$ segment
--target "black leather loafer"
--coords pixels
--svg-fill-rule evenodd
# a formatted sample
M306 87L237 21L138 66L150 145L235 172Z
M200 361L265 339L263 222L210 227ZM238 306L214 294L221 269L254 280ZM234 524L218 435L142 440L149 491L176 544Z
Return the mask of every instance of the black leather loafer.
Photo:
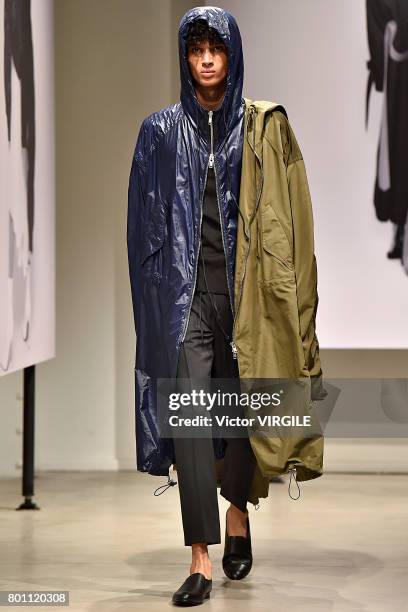
M232 580L238 580L242 579L248 575L252 567L253 558L252 557L251 537L250 530L249 517L247 517L247 536L229 536L227 532L227 522L226 520L224 554L222 560L222 564L225 575Z
M203 573L197 572L190 574L177 591L175 591L172 597L172 603L176 605L185 606L189 606L201 604L207 598L209 598L212 587L212 580L206 578Z

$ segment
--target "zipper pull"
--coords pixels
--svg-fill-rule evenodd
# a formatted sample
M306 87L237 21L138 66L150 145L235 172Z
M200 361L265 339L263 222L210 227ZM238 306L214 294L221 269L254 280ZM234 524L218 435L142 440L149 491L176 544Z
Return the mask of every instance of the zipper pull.
M237 348L234 341L233 340L230 344L232 348L233 358L236 359L237 359Z
M213 168L214 164L214 154L212 151L213 146L212 143L212 119L213 111L211 110L209 111L208 120L208 124L210 125L211 141L211 152L209 156L208 164L209 168Z

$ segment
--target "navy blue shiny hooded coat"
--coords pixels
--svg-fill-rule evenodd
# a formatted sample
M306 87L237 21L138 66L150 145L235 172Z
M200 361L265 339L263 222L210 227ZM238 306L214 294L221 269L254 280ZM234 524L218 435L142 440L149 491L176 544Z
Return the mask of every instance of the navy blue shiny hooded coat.
M169 468L175 461L172 438L161 438L159 434L156 395L157 378L176 378L179 347L185 336L196 282L201 229L202 205L211 150L210 112L198 103L187 61L186 37L188 25L197 18L205 19L220 35L228 49L228 68L226 92L221 105L212 112L214 165L231 305L234 313L234 277L238 210L244 123L244 101L242 94L244 67L240 32L233 16L221 8L202 6L188 11L181 20L179 28L180 102L148 115L141 125L134 152L129 181L127 235L129 270L136 332L135 397L137 469L155 475L168 475ZM214 440L216 458L222 458L225 447L222 440Z

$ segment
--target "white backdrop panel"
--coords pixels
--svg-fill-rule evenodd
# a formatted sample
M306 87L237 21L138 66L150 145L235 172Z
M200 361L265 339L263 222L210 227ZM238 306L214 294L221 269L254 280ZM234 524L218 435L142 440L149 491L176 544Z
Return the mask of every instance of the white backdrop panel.
M0 47L1 51L0 124L0 375L55 357L55 198L54 123L54 81L53 6L51 0L31 3L32 53L30 45L19 45L15 32L20 31L26 43L30 32L23 29L24 17L20 11L5 11L5 1L0 0ZM30 227L28 210L29 192L29 167L34 168L32 244L29 239ZM30 134L32 156L30 161L29 148L21 144L21 133ZM10 95L11 104L8 115L10 123L10 135L7 128L6 90ZM6 15L8 13L11 35L7 40L4 32ZM10 61L10 79L7 84L5 65ZM29 85L30 73L34 75L34 96ZM23 69L15 69L20 60ZM33 119L24 120L32 112ZM25 113L20 112L24 101ZM24 3L15 3L20 9Z

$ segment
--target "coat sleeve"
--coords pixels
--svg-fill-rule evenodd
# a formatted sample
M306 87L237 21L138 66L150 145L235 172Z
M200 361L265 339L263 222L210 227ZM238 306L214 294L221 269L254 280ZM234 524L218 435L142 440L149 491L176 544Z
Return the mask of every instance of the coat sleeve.
M143 152L144 146L145 122L143 122L139 132L133 155L128 185L127 235L128 266L136 336L138 331L139 319L140 273L141 243L141 235L143 223L145 203L144 182L144 170L143 166L144 156Z
M293 230L294 257L300 330L306 362L311 377L312 395L312 400L323 400L327 395L327 391L323 388L322 371L319 350L319 344L316 332L316 316L319 298L317 288L317 264L314 249L314 228L312 204L304 161L300 149L288 120L286 120L283 147L291 209Z

